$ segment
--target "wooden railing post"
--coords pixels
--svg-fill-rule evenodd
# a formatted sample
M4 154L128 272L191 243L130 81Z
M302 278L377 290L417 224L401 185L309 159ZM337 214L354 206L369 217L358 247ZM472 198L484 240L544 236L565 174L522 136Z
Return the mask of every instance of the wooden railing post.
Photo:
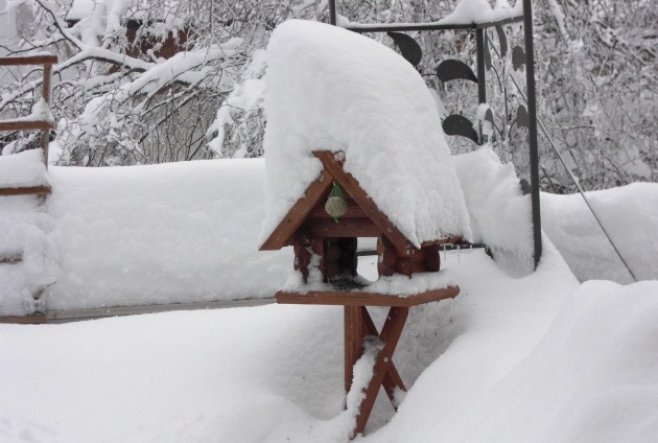
M43 69L42 98L49 110L50 108L51 83L52 71L52 64L48 63L44 63ZM41 137L40 144L43 151L44 160L46 168L48 167L48 157L50 133L50 129L43 129L41 132Z

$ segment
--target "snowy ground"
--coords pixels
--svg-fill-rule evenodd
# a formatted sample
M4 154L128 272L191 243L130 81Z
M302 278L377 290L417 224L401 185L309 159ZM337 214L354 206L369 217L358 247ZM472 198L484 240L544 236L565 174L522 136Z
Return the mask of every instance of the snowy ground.
M85 442L323 441L345 441L351 421L342 411L342 315L339 307L272 305L262 307L168 313L41 326L0 325L0 375L0 441ZM460 285L463 293L456 299L414 309L395 356L396 364L411 389L394 419L386 400L378 402L365 440L374 442L417 441L547 442L652 441L658 433L658 325L658 282L645 282L624 287L608 282L590 282L580 286L549 243L539 271L525 278L510 278L480 251L451 253L443 263ZM372 275L374 263L363 262L362 270ZM381 321L383 311L374 310L376 321Z
M443 259L442 274L462 288L458 298L413 308L394 360L409 390L395 416L384 398L379 398L364 442L654 442L658 433L658 281L650 280L625 286L604 280L579 283L560 253L583 280L600 274L626 281L608 250L602 248L581 202L573 197L544 196L545 250L537 272L510 275L480 250L450 253ZM354 423L354 409L344 410L342 312L338 307L272 306L145 315L73 323L26 326L0 325L0 442L346 442ZM22 199L16 204L0 201L0 254L22 254L20 264L3 265L0 275L0 310L34 308L32 295L44 291L39 303L51 309L265 297L281 286L291 267L290 252L258 253L257 241L265 213L263 200L264 162L243 160L100 169L52 168L47 177L54 191L43 208ZM390 51L377 57L385 69L366 70L364 95L346 90L351 105L361 99L366 106L342 114L342 105L327 109L314 97L324 90L281 76L280 87L303 87L283 95L300 99L267 109L269 124L288 113L298 116L265 139L278 141L281 149L319 145L336 151L351 141L333 138L334 133L367 136L351 147L392 140L412 140L405 131L433 141L425 132L403 122L433 115L424 82L408 64ZM509 269L528 259L530 210L512 169L480 149L458 169L452 185L465 192L460 218L478 239L488 244ZM657 212L656 183L591 194L599 210L640 278L658 278L655 265ZM386 213L414 214L409 225L391 215L397 226L413 234L425 211L405 194L392 200L379 194L398 190L395 182L380 188L367 180L383 176L377 164L428 177L417 190L444 191L431 186L434 163L414 165L414 156L395 157L390 151L373 149L362 157L365 173L352 165L354 149L347 151L346 168L356 174ZM333 27L304 24L319 29L310 41L322 48L322 32L338 33L356 42L327 53L372 63L360 52L378 54L369 41ZM394 89L368 83L384 71L391 81L417 91L399 91L400 106L388 109L379 105L380 92ZM376 258L364 258L359 270L373 278ZM311 59L310 68L323 66L313 61L314 50L296 51L290 57ZM304 157L295 155L282 166L305 165ZM434 199L418 199L435 211L443 207ZM387 312L373 308L372 315L380 325ZM307 113L304 97L321 107ZM429 228L440 218L433 214L421 224ZM368 372L361 359L354 373ZM383 122L382 132L369 123ZM268 82L269 95L278 82ZM43 286L35 293L27 284Z

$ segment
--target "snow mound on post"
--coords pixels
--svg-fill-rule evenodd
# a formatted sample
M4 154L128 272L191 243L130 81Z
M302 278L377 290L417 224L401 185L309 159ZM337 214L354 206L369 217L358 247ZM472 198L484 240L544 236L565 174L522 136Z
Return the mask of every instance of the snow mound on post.
M43 151L40 149L32 149L16 154L0 156L0 187L5 188L11 188L41 186L49 186L49 181L43 157Z
M458 178L449 160L450 152L445 141L435 103L421 77L410 64L392 50L370 39L340 28L316 22L290 20L275 28L268 46L267 92L265 106L268 122L264 141L267 176L267 213L260 240L264 241L320 172L323 166L311 153L315 150L345 151L345 171L353 175L379 208L415 246L449 234L462 235L470 240L469 218Z
M454 156L453 163L459 176L470 216L473 242L486 244L492 250L497 262L506 264L508 269L513 268L519 274L532 272L533 242L533 231L530 196L523 194L519 181L512 163L503 164L490 146L484 146L476 151Z

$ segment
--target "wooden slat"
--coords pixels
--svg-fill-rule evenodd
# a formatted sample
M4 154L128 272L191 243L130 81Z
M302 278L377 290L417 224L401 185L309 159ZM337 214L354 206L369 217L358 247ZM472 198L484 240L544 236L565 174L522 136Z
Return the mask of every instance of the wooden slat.
M280 304L336 305L353 306L385 306L408 307L417 305L456 297L459 293L459 286L448 286L448 287L431 290L403 297L384 294L359 291L342 292L340 291L311 291L303 293L280 291L275 294L276 301Z
M29 195L46 195L51 192L51 188L48 186L35 186L33 187L26 187L4 188L0 188L0 196L6 196Z
M0 122L0 131L6 131L29 130L49 130L54 127L53 123L45 120L4 120Z
M286 245L320 198L331 186L333 179L327 172L323 171L320 175L307 189L304 196L299 199L293 206L286 216L279 224L266 240L260 247L259 250L276 250L280 249Z
M333 219L316 219L308 225L308 230L310 234L317 237L330 238L353 237L380 237L381 231L370 219L364 218L350 219L352 218L340 218L337 224Z
M32 324L45 324L47 319L45 314L41 313L34 313L29 315L21 316L0 316L0 323L11 324L21 324L25 325Z
M462 236L456 235L449 235L439 239L431 241L426 241L421 244L422 247L437 245L452 244L457 244L472 245L469 243L464 241Z
M390 240L399 252L403 254L410 250L414 249L407 239L377 207L372 200L361 187L358 182L352 175L345 172L341 164L334 158L334 154L329 151L313 151L314 155L322 161L327 171L342 185L344 189L357 203L366 214L380 229Z
M32 56L6 57L0 57L0 66L7 66L30 65L52 65L58 63L58 57L55 55L36 55Z
M14 254L10 255L3 255L5 256L0 255L0 264L17 264L21 262L22 262L22 255L20 254Z
M71 321L76 321L109 317L134 315L185 310L199 310L218 309L242 307L254 307L274 303L274 298L265 298L261 299L250 299L238 300L183 303L175 303L155 305L122 306L93 308L85 308L69 310L49 310L47 314L48 323L61 323Z

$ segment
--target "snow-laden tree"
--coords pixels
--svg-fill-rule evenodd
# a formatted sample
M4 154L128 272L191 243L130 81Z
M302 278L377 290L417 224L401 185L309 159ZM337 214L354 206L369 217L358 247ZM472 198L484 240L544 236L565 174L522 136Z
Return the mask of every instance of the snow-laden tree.
M266 66L263 50L274 27L289 17L328 21L328 0L75 0L72 7L70 0L26 0L12 3L3 17L15 28L16 38L1 47L2 52L16 55L47 50L59 54L61 62L55 69L53 112L57 122L55 145L61 152L60 163L83 165L152 163L214 157L252 157L262 155L262 138L266 122L262 107ZM658 13L651 0L535 0L534 4L539 116L546 135L540 130L541 176L544 188L561 191L574 189L552 150L549 138L590 190L636 180L658 180L657 142L658 64L656 53ZM524 86L523 72L510 68L509 52L501 60L497 34L491 29L492 68L487 72L490 105L494 113L495 150L506 160L513 160L521 177L527 171L527 151L524 130L515 130L516 108L525 102L514 81ZM424 49L419 71L450 113L461 113L473 119L477 109L477 88L466 80L441 84L436 75L437 64L448 58L457 58L475 67L475 37L465 31L410 33ZM362 2L338 0L338 11L344 18L357 22L411 22L437 20L451 12L459 0L385 0ZM40 73L26 70L3 77L0 86L0 116L26 115L37 96ZM506 28L510 46L521 43L521 25ZM459 152L476 148L470 141L451 138L452 149ZM18 139L4 150L20 150L29 140L10 133L5 142ZM391 47L394 42L384 34L370 35ZM163 55L172 42L179 53Z
M248 56L249 43L239 37L231 25L219 26L210 19L213 9L229 10L233 2L106 0L77 0L73 2L36 0L20 4L32 15L31 26L22 26L14 41L2 47L6 56L48 51L58 54L61 62L53 68L52 110L57 122L56 144L61 150L60 162L81 165L129 164L184 160L202 157L207 153L205 135L216 110L239 77ZM5 116L23 115L34 100L41 83L40 73L22 69L14 77L12 82L2 82L0 112ZM6 16L17 17L17 8L5 11ZM16 151L22 147L15 143L8 148Z
M658 64L656 53L658 12L649 0L592 0L584 2L568 0L540 0L533 2L535 15L535 54L537 70L541 158L540 171L543 189L559 192L574 191L575 187L552 148L556 147L587 189L596 189L642 180L658 180L657 140L654 133L658 125ZM512 69L511 50L503 57L496 32L488 30L493 63L487 74L490 104L495 116L494 146L503 159L513 161L522 177L528 172L527 131L518 128L516 117L519 105L526 105L524 95L525 73ZM265 67L260 63L245 71L239 85L220 108L210 134L216 136L211 143L215 151L229 157L260 155L264 120L257 93L263 90L259 80ZM409 33L421 44L423 55L420 71L451 113L460 113L474 119L477 107L477 89L470 82L458 81L442 84L434 73L438 64L448 58L457 58L474 67L476 51L473 34L457 32ZM352 22L413 22L437 20L447 15L456 5L456 0L437 2L407 0L401 1L356 2L338 1L339 12ZM506 28L507 47L523 43L522 27L517 25ZM454 138L450 140L454 151L460 152L475 149L471 141ZM371 36L391 46L393 41L379 34Z
M581 179L581 183L588 189L599 189L640 180L658 181L658 142L656 136L658 125L658 60L656 48L658 44L658 9L652 0L592 0L586 1L564 0L547 1L551 9L540 9L540 25L535 36L538 43L541 116L545 119L551 136L568 157ZM557 178L556 185L568 185L556 167L545 172L547 177Z

